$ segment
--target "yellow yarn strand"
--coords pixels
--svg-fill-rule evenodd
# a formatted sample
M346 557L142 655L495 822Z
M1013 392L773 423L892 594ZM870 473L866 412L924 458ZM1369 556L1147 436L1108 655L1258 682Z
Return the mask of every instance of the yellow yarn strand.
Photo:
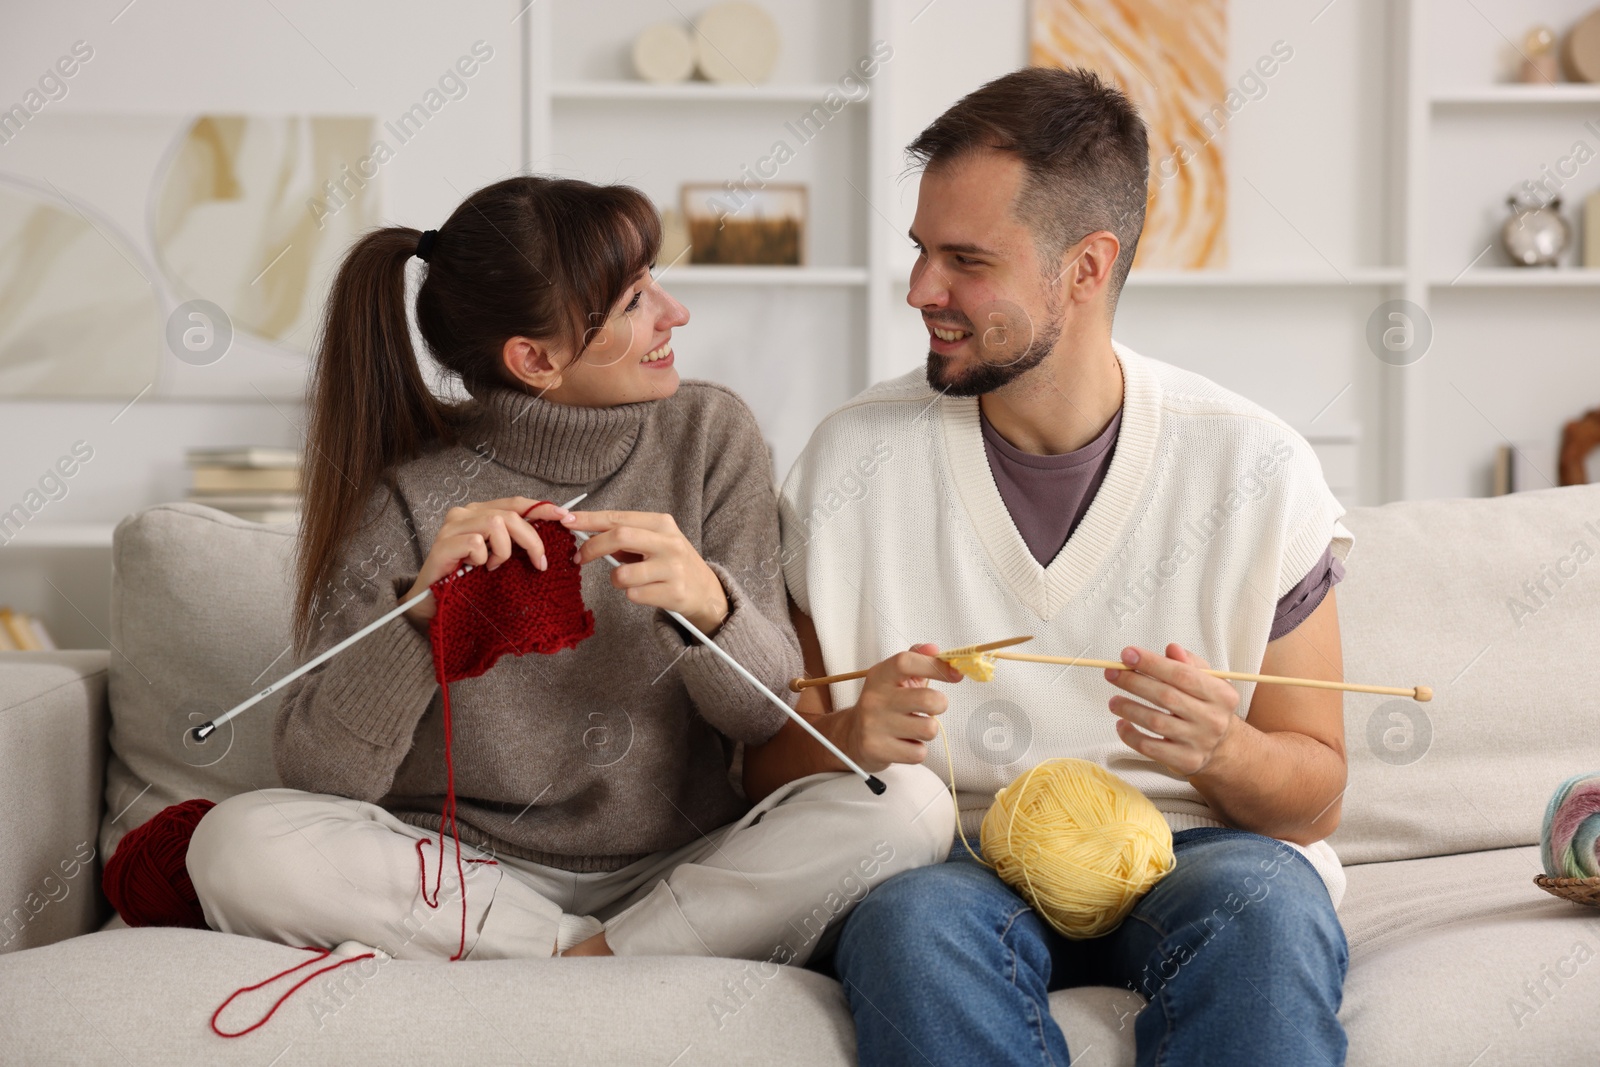
M1144 894L1176 866L1170 827L1149 799L1121 778L1090 760L1063 758L1043 761L999 791L983 820L980 839L981 856L973 850L961 826L950 747L941 722L936 719L950 772L950 791L961 842L975 859L989 867L1064 936L1075 940L1101 936L1115 929Z

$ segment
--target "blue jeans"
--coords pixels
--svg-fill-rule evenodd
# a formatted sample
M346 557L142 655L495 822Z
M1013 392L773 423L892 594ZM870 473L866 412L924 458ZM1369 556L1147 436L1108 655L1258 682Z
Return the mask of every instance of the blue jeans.
M830 964L845 989L857 1030L862 1067L891 1064L937 1065L1070 1064L1065 1036L1049 1012L1048 992L1086 984L1131 988L1147 998L1145 1007L1118 1021L1120 1029L1133 1024L1139 1065L1344 1064L1347 1038L1337 1018L1348 960L1347 941L1322 880L1305 856L1270 837L1229 828L1203 827L1174 833L1175 868L1143 897L1114 932L1088 940L1065 939L958 843L946 862L897 874L870 892L852 912L840 935Z

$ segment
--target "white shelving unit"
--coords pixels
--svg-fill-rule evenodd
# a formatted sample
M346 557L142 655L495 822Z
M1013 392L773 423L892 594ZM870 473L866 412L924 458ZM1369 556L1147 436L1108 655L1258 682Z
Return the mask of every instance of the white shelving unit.
M658 272L658 280L664 285L700 284L733 285L860 286L868 284L871 277L866 267L761 267L705 265L689 266L679 264Z
M1443 455L1468 456L1482 468L1492 461L1483 439L1505 440L1513 419L1539 426L1553 452L1560 424L1600 401L1595 377L1567 371L1586 364L1595 346L1593 289L1600 285L1600 271L1578 267L1582 236L1581 201L1600 184L1600 166L1580 167L1561 190L1564 214L1574 226L1574 247L1556 269L1507 266L1497 236L1506 198L1526 182L1546 182L1559 159L1580 138L1600 148L1600 86L1564 83L1533 85L1503 82L1509 71L1495 69L1531 25L1543 23L1564 31L1593 6L1588 0L1523 0L1469 4L1464 0L1407 0L1398 8L1399 98L1396 132L1405 236L1401 256L1405 278L1396 293L1425 310L1432 324L1435 351L1415 366L1383 369L1389 465L1384 500L1436 495ZM1508 373L1515 375L1515 389L1505 389Z
M712 102L733 104L814 102L821 99L834 87L828 84L763 85L751 86L726 85L694 81L663 85L630 81L574 81L555 84L550 87L549 96L554 101L622 101L666 104L692 102Z
M1341 273L1309 273L1299 270L1269 271L1189 271L1143 270L1130 272L1126 284L1131 287L1256 288L1287 287L1305 288L1310 287L1388 286L1402 283L1406 274L1401 268L1379 268L1350 269Z
M23 527L4 547L8 550L27 548L109 548L112 543L112 535L117 524L113 522L78 522L74 523L36 523Z
M1293 41L1297 57L1264 103L1241 114L1230 167L1231 270L1133 272L1119 328L1161 353L1244 390L1264 380L1263 398L1311 439L1326 469L1339 464L1340 499L1360 503L1487 491L1488 434L1523 436L1579 414L1592 377L1567 392L1550 386L1585 326L1581 309L1600 285L1600 270L1521 270L1505 265L1496 235L1506 195L1581 136L1600 147L1600 86L1503 84L1497 58L1535 21L1568 27L1593 0L1475 0L1411 0L1339 7L1313 22L1246 0L1236 10L1254 38L1231 41L1230 70L1278 35ZM633 80L624 55L636 32L664 17L692 18L704 7L617 0L602 25L575 0L548 0L525 15L526 164L536 170L632 184L673 205L678 182L734 179L784 133L784 124L828 94L851 61L881 38L898 50L870 86L802 160L776 180L805 180L812 191L810 265L799 268L673 266L661 277L692 309L680 349L684 374L725 380L746 396L769 431L780 476L822 413L869 383L908 369L921 341L903 298L908 192L900 183L903 143L938 110L917 100L960 96L920 42L952 39L934 23L973 29L969 16L904 0L818 0L803 17L787 4L766 4L784 30L784 60L767 85L653 84ZM1433 325L1433 348L1419 363L1399 368L1375 361L1364 339L1368 315L1394 298L1419 306ZM1498 354L1512 350L1540 384L1509 391L1496 385ZM1588 164L1566 193L1568 215L1600 180L1600 162ZM1026 17L1008 5L994 16L1007 40L1026 33ZM1282 360L1302 359L1305 377L1283 377ZM1252 335L1248 345L1217 342L1238 331ZM1283 337L1281 354L1253 339ZM1320 126L1331 134L1308 139L1299 131Z
M1490 268L1468 270L1455 279L1436 278L1429 284L1436 289L1453 287L1534 288L1560 288L1600 286L1600 269L1569 268Z
M1592 105L1600 104L1600 86L1571 84L1537 85L1498 85L1480 89L1443 91L1430 95L1433 108L1489 108L1556 105L1561 104Z
M680 370L686 377L712 378L733 386L749 402L768 433L779 477L802 448L816 418L881 376L872 355L884 348L884 311L890 307L889 230L873 205L892 195L891 176L883 163L893 64L883 63L869 80L855 69L876 41L891 38L884 1L826 0L806 5L766 4L782 33L778 65L765 85L726 85L695 81L659 86L634 79L626 53L643 28L662 20L689 21L706 5L672 9L646 0L616 0L602 20L580 0L544 0L523 16L526 117L523 166L533 172L636 185L661 207L676 206L682 183L750 182L803 183L809 191L805 267L756 267L662 264L657 278L689 306L692 322L678 333ZM866 92L845 92L847 104L814 131L800 123L853 73ZM759 165L781 139L795 152L792 160L777 167ZM761 347L761 359L751 358L751 344Z

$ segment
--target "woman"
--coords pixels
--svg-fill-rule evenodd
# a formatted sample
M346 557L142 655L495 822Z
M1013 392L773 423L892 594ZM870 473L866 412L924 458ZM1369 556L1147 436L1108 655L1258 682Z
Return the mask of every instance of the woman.
M505 657L485 675L451 684L453 780L463 865L442 855L447 743L427 632L433 597L284 689L275 727L275 761L283 786L224 800L199 823L186 862L209 925L219 930L315 947L354 942L401 958L699 954L803 963L873 883L946 856L954 822L939 779L922 767L891 767L882 798L851 774L813 774L751 806L730 771L738 746L759 744L775 734L785 716L665 615L676 609L776 692L802 667L781 584L762 563L780 552L769 456L752 414L730 390L678 378L671 333L690 316L651 276L660 220L637 189L523 176L474 192L435 233L393 226L366 234L348 252L333 287L311 387L294 620L297 655L314 656L466 563L494 569L519 550L546 569L545 548L530 520L552 520L595 535L576 554L595 635L559 655ZM406 317L406 266L414 253L427 262L415 300L416 323L432 357L470 396L456 405L435 397L413 350ZM582 494L582 512L552 503Z

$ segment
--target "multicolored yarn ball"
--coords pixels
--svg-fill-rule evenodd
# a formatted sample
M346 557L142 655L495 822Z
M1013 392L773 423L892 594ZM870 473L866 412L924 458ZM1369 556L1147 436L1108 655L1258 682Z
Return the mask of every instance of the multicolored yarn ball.
M186 853L196 825L215 804L207 799L195 799L169 806L122 838L105 867L102 880L103 892L126 924L131 927L165 926L207 929L207 924L186 867Z
M1146 796L1115 774L1086 759L1060 758L1043 761L998 792L982 823L980 840L984 857L998 875L1064 936L1075 940L1097 937L1115 930L1141 897L1175 867L1171 830L1162 814Z
M1575 775L1563 782L1551 797L1544 817L1541 834L1541 857L1545 873L1551 877L1600 878L1600 771Z

